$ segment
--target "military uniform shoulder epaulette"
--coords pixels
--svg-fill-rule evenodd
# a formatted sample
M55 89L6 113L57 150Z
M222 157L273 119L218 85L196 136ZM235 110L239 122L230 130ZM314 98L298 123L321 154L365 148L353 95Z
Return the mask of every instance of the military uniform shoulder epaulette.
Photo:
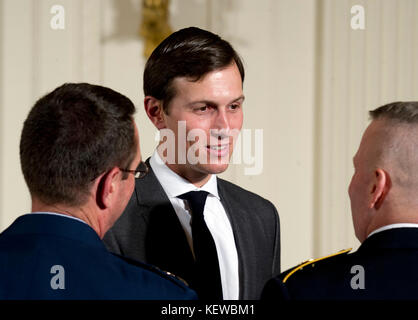
M161 273L167 278L176 279L176 280L181 282L182 283L186 286L189 287L189 284L182 278L170 272L166 271L163 270L155 266L152 266Z
M349 248L349 249L342 250L336 253L329 255L316 259L310 259L308 260L303 262L297 266L289 270L285 274L282 280L282 283L286 283L286 282L293 274L307 266L311 266L314 267L316 262L317 262L334 257L349 253L352 249L353 248Z
M121 259L133 265L138 266L149 271L156 273L164 278L169 280L175 283L180 283L185 286L189 287L188 283L183 279L182 278L171 273L172 272L165 271L156 266L145 263L126 257L116 254L112 253L112 255L116 256Z
M145 264L146 267L148 267L148 270L152 271L158 274L164 278L176 283L182 283L180 284L187 286L185 287L189 287L189 285L185 280L178 276L170 272L163 270L158 267L154 265Z

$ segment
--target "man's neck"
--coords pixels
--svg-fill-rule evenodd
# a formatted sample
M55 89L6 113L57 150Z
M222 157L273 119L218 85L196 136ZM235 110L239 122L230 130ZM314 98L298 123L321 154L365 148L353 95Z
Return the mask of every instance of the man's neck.
M197 187L200 188L207 183L210 179L212 175L211 174L196 172L189 172L186 168L182 168L182 165L171 164L167 164L168 168L177 174Z
M366 233L366 239L372 233L377 230L383 227L396 224L418 224L418 220L417 209L408 208L404 208L400 209L397 208L397 210L388 210L382 211L377 215L375 217L368 226Z
M185 164L176 164L178 163L171 164L165 161L165 165L172 171L184 179L188 181L197 187L200 188L207 183L210 179L212 175L207 173L196 171L198 170L188 170L187 165ZM157 153L160 159L163 161L164 157L162 156L160 152L161 152L159 148L157 148Z

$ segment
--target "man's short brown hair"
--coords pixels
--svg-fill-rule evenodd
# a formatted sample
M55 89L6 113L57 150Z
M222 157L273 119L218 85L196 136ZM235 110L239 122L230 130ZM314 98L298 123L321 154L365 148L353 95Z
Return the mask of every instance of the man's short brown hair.
M373 110L368 112L373 121L382 118L394 120L405 123L418 123L418 102L414 101L405 102L399 101L398 102L394 102L384 105Z
M69 83L61 86L37 101L24 123L20 143L20 155L21 165L25 180L31 193L46 204L64 204L72 206L77 206L86 202L92 183L99 175L116 166L127 168L135 157L137 146L133 118L135 107L129 99L121 94L105 87L83 83Z
M241 75L241 80L244 81L245 74L243 64L237 53L229 43L211 32L194 27L189 27L175 32L165 39L152 53L146 64L144 72L143 87L145 96L151 96L163 102L163 111L168 114L168 106L175 93L172 83L176 77L184 77L188 78L192 81L197 81L210 72L216 70L225 68L235 62Z

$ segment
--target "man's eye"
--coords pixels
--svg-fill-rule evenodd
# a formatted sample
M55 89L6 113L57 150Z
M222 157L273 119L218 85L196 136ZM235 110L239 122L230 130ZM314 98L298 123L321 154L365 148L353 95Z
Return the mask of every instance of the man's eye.
M200 113L208 111L209 107L207 106L200 106L202 107L198 107L194 109L196 112Z
M240 105L236 104L232 104L234 105L230 105L230 109L235 110L240 108Z

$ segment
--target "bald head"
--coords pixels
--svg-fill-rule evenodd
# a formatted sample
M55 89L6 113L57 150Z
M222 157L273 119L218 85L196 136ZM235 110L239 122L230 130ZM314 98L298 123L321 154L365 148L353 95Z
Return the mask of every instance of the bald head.
M363 151L368 153L368 164L372 167L379 167L388 171L391 177L393 186L401 189L406 192L405 196L410 193L414 195L413 200L415 200L418 189L418 102L396 102L385 105L369 112L373 120L366 132L364 136L365 140L369 140L367 146Z
M354 226L358 240L363 241L370 232L381 226L393 223L409 222L418 223L418 102L397 102L380 107L370 112L372 119L362 138L359 149L353 159L355 171L349 189Z

